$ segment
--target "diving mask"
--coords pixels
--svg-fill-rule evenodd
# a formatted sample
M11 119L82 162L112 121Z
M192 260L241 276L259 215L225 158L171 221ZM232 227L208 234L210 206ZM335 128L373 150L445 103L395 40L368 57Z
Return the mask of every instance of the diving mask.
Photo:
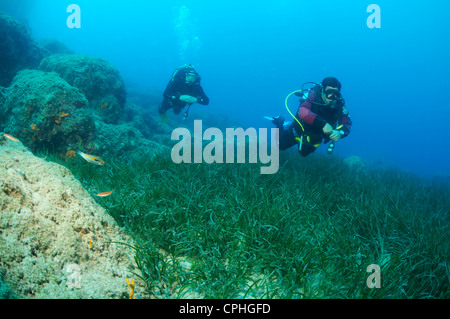
M191 72L186 74L186 82L189 83L193 83L197 80L198 76L196 73Z
M340 99L340 92L338 90L329 88L327 89L324 90L324 91L326 98L333 101L338 99L339 97Z

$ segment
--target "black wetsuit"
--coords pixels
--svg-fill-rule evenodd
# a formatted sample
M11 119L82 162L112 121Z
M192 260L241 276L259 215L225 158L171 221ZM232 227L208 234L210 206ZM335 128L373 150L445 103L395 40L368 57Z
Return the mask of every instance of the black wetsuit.
M184 70L180 70L172 80L170 80L163 94L164 99L159 109L159 114L164 114L168 109L173 108L174 114L179 114L181 111L187 104L186 102L180 100L180 96L184 95L188 95L197 98L197 103L204 105L209 105L209 99L204 92L203 88L200 84L200 77L193 83L186 83L186 73Z

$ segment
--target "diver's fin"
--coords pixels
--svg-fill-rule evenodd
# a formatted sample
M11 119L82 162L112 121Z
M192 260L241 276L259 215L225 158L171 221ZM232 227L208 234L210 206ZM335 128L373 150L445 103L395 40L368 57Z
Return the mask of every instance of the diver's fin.
M164 114L160 114L161 120L165 123L169 123L170 121L166 113L162 113Z

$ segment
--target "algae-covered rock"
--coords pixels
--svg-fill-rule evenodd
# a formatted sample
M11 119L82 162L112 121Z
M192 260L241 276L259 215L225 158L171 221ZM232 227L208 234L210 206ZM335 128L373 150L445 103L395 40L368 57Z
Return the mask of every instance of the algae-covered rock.
M5 128L4 130L19 139L34 151L44 148L64 154L68 149L69 145L87 145L95 134L94 118L87 108L89 103L80 90L71 86L56 74L33 70L23 70L18 73L9 89L5 99L3 124Z
M37 68L41 60L51 53L39 46L32 38L25 26L17 21L15 19L0 12L0 86L9 86L16 73L20 70L28 68Z
M124 110L124 121L128 123L139 130L145 138L157 141L158 143L162 143L166 144L170 143L170 139L173 127L166 123L162 121L157 111L157 108L153 109L145 109L140 106L133 103L126 103Z
M0 86L0 130L4 129L3 128L3 126L6 120L6 113L5 102L7 95L7 89Z
M129 110L130 121L139 120L138 122L131 122L119 124L109 124L103 121L101 115L89 107L89 102L79 88L74 87L69 84L56 73L33 70L23 70L18 73L10 87L4 90L5 101L0 118L0 123L6 132L17 138L33 151L45 150L70 160L74 155L74 151L81 151L106 157L115 157L119 156L136 157L160 152L162 139L154 134L164 132L164 141L170 138L170 127L166 124L143 112L141 108L137 106ZM152 141L146 138L155 138L157 142ZM166 125L158 130L154 128ZM141 130L148 135L142 135Z
M41 71L55 72L72 86L79 88L89 101L91 108L95 109L105 122L114 124L118 122L123 112L123 108L126 100L126 90L124 82L117 69L112 66L109 62L99 58L84 55L56 54L43 59L39 67Z
M0 124L2 121L2 116L3 118L5 114L5 110L4 106L7 94L7 89L3 87L0 86Z
M157 114L158 107L160 106L163 99L162 92L159 90L153 89L151 88L144 90L131 87L127 87L127 102L133 103L141 106L146 109L155 108L155 114Z
M24 298L128 298L130 290L125 278L134 278L136 283L135 295L139 298L147 298L143 284L134 273L139 273L134 267L134 253L132 249L116 242L134 245L133 240L122 231L111 216L91 198L89 194L65 167L36 157L19 142L13 142L0 136L0 289L4 289L2 295Z
M52 54L73 54L75 53L71 50L64 44L54 39L43 39L39 41L39 45L50 52Z
M17 297L15 295L14 297L14 293L11 289L10 286L2 282L2 277L5 275L1 273L1 269L0 271L0 299L12 299Z
M144 156L152 156L162 151L170 152L169 148L159 143L145 138L139 130L134 127L129 123L117 125L109 124L102 122L96 122L96 133L95 146L94 148L98 150L97 154L101 154L102 158L120 157L124 157L128 159L138 159Z
M363 160L358 156L351 156L344 159L344 163L352 170L356 172L361 172L365 170L366 169L366 165L365 165Z

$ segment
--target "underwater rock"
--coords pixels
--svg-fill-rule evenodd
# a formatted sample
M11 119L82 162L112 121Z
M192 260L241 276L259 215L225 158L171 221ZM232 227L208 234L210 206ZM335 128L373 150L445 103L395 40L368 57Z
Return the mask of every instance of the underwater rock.
M34 156L19 142L12 142L0 136L0 273L2 285L7 285L14 292L8 294L18 298L128 298L130 290L125 278L135 278L136 285L135 294L138 298L147 298L142 281L131 272L139 273L134 264L134 253L131 248L113 242L118 242L133 245L133 240L122 231L112 217L92 199L88 193L65 167Z
M89 101L90 107L96 111L106 123L117 124L123 113L123 109L126 99L126 90L124 82L117 69L108 62L99 58L84 55L66 54L56 54L43 59L39 67L40 71L55 72L72 86L79 88Z
M2 118L4 118L5 114L5 110L4 106L7 94L8 94L8 89L0 86L0 123L2 123Z
M136 104L126 102L124 110L124 115L123 120L139 130L145 138L157 141L159 143L168 144L172 140L170 139L173 128L168 124L162 121L157 110L157 106L150 109L145 109Z
M41 60L51 53L38 45L32 38L26 27L13 18L0 12L0 86L9 86L12 80L18 71L26 68L30 69L37 68Z
M4 115L0 119L0 124L5 127L4 131L18 138L33 151L45 148L61 153L66 153L70 144L82 146L87 145L94 136L95 132L94 118L90 111L84 107L90 104L79 89L72 87L56 74L35 70L23 70L15 77L8 91L3 108Z
M106 157L126 156L126 158L143 156L159 152L162 147L161 143L170 139L171 129L167 124L155 119L152 115L145 113L140 107L136 106L128 112L131 120L137 121L119 124L109 124L105 122L101 115L89 107L89 102L79 89L70 85L56 73L33 70L22 70L17 75L8 89L0 90L0 103L4 98L4 103L0 113L0 124L6 133L11 134L34 152L42 150L46 150L65 159L72 159L75 150ZM163 136L154 135L160 132ZM139 114L143 114L145 118L141 118ZM164 125L164 129L157 128ZM146 138L153 138L155 142ZM140 130L148 135L143 135Z
M357 171L364 171L366 168L366 166L363 161L359 156L351 156L349 157L348 157L343 160L346 165L352 170Z
M133 103L141 106L146 109L153 108L157 111L163 100L162 92L158 90L150 88L146 90L138 89L131 87L127 86L127 102Z
M54 39L45 39L39 41L39 45L50 52L52 54L72 54L75 53L71 50L64 44Z
M117 125L96 121L96 136L94 148L98 150L96 155L99 155L104 159L115 157L124 157L129 160L142 158L144 156L151 156L163 151L170 153L170 148L159 143L160 141L156 142L145 138L140 131L129 123Z

